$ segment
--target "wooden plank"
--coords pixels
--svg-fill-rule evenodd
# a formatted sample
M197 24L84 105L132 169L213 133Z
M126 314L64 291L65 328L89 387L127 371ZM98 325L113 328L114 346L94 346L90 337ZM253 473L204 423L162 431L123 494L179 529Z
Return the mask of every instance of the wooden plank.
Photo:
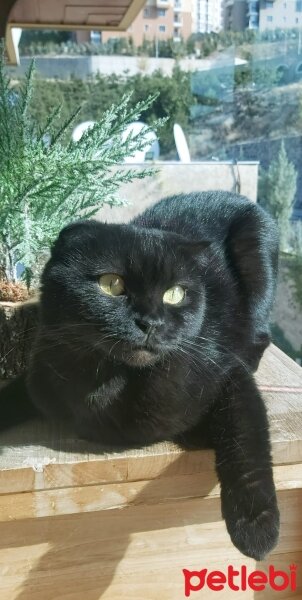
M150 480L155 478L181 474L203 473L214 472L214 457L212 451L200 451L184 452L179 448L170 444L159 444L137 451L129 451L119 455L103 455L93 460L90 455L84 456L81 462L73 463L56 463L48 459L42 464L35 463L33 467L0 470L0 493L22 492L34 490L52 489L62 487L69 487L128 481Z
M271 344L264 354L259 366L256 376L257 383L261 386L278 387L284 388L288 387L292 388L296 388L300 391L302 387L302 369L299 365L273 344ZM302 395L300 399L302 403Z
M128 481L145 480L165 475L166 470L174 465L174 474L188 474L196 472L206 473L213 470L213 454L209 451L183 453L176 445L166 443L158 444L144 448L121 452L110 452L104 448L76 439L72 432L62 429L56 424L35 421L0 434L0 493L18 492L62 487L79 486ZM302 394L296 391L302 384L302 369L272 345L264 357L257 378L259 384L268 387L277 387L279 391L269 391L263 392L270 418L273 460L275 465L289 464L302 462ZM292 392L286 391L290 385Z
M199 570L203 568L225 571L230 563L236 568L246 565L249 571L256 569L267 570L270 564L287 571L291 563L298 564L298 589L294 592L263 593L236 591L236 598L244 599L277 597L285 600L302 598L301 578L299 574L302 564L302 532L301 511L302 489L279 492L279 502L281 510L281 530L280 541L276 549L266 561L258 563L243 556L232 544L221 519L219 498L187 500L162 504L132 506L125 509L3 523L0 524L0 600L132 600L184 600L184 593L182 569ZM217 597L217 593L206 589L191 596L196 599L206 600ZM230 600L235 597L233 591L226 590L219 593L219 598Z
M220 496L220 488L214 470L207 473L196 473L189 475L178 475L172 474L152 480L96 485L78 487L60 488L30 492L0 494L0 522L52 516L118 509L145 504L151 505L187 499ZM302 488L302 473L301 464L274 467L274 476L276 489L281 491L291 489Z

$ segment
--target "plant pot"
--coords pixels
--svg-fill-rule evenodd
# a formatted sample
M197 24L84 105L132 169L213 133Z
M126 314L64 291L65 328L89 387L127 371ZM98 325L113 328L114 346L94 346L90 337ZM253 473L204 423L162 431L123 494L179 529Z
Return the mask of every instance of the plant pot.
M0 301L0 379L11 379L24 372L27 366L31 347L34 337L38 321L39 304L38 299L32 299L25 302L10 302Z

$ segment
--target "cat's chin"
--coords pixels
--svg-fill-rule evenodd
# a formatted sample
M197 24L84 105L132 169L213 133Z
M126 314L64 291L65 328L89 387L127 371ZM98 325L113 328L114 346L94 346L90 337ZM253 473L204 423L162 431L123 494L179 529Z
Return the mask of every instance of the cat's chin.
M145 349L137 349L132 351L128 354L124 354L123 359L125 363L131 366L138 367L145 367L150 366L156 363L159 359L159 355L155 353Z

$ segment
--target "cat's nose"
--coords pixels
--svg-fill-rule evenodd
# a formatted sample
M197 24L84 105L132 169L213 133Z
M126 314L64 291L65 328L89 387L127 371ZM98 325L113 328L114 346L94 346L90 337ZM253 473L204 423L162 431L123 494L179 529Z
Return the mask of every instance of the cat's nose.
M135 320L136 325L140 328L142 332L149 335L154 331L158 329L163 324L162 320L158 318L154 318L146 316L140 316L142 317L137 317Z

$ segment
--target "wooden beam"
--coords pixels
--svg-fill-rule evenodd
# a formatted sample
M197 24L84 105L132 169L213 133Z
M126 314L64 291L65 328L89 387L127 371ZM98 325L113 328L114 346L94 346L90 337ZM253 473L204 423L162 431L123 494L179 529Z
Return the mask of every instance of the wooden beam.
M140 11L144 6L146 2L146 0L134 0L130 3L129 7L119 25L120 30L124 30L128 29L128 28L137 16Z
M0 38L4 38L6 34L6 27L9 15L10 12L12 8L16 1L17 0L1 0L0 5Z
M131 24L145 4L145 0L132 0L126 9L124 14L118 15L118 21L105 26L100 22L93 22L88 23L86 18L84 23L78 23L68 22L68 18L63 22L58 17L56 21L55 8L53 14L52 21L46 22L25 21L17 19L9 21L10 12L14 5L18 4L18 0L0 0L0 37L5 37L9 64L16 65L18 61L12 35L12 28L31 29L48 29L69 31L80 30L121 31L125 31ZM90 17L95 16L97 21L97 17L102 16L102 7L101 4L99 8L100 12ZM104 6L104 17L108 12L109 6ZM81 5L77 5L74 9L79 9ZM85 3L83 3L83 11L85 8ZM70 12L73 7L69 7Z

